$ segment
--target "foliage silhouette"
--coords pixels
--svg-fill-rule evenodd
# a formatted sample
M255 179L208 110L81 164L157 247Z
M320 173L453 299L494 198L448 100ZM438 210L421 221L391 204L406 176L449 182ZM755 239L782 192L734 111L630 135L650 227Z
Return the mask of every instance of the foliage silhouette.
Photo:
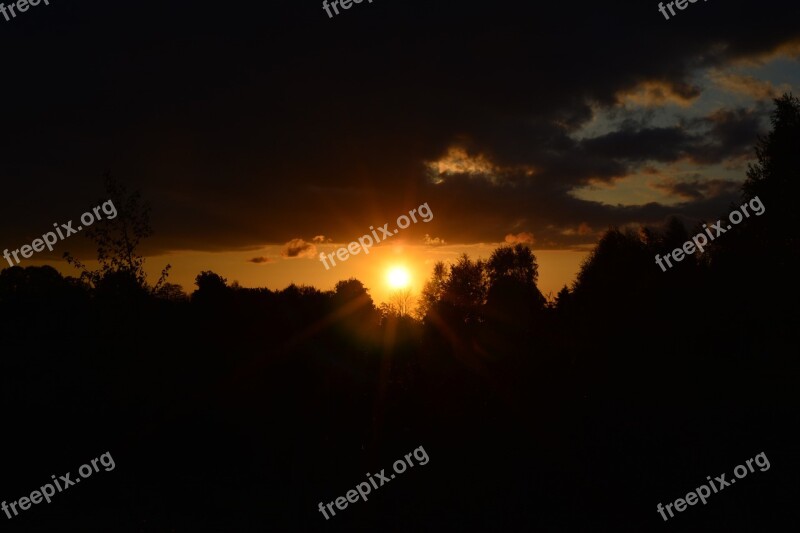
M149 220L151 208L142 200L140 191L128 193L127 188L110 174L106 172L104 179L107 197L100 202L110 200L116 209L118 215L112 219L104 218L84 230L83 235L97 245L97 260L100 268L93 271L67 251L63 254L68 263L81 270L81 278L95 287L111 291L111 297L120 297L124 294L136 294L135 286L153 293L158 293L165 282L171 266L167 265L162 272L158 281L152 288L148 287L146 274L144 270L145 257L138 252L141 241L153 234L153 230Z
M453 266L438 262L420 297L421 320L379 311L360 280L341 280L331 292L294 284L281 290L243 288L210 271L199 272L191 299L169 283L147 289L138 260L124 239L102 245L105 269L76 280L47 267L8 268L0 272L0 387L4 411L6 465L3 486L10 495L53 472L72 470L100 446L113 452L119 469L58 503L28 511L23 527L31 531L253 531L257 530L430 531L651 531L657 518L653 504L687 490L687 481L730 467L761 448L788 474L753 480L746 504L726 493L704 509L682 517L690 530L783 531L790 510L774 506L793 490L792 468L796 468L797 283L796 214L789 209L797 183L798 101L786 95L777 101L772 134L763 139L744 190L746 200L759 195L767 209L763 217L751 217L709 247L708 254L663 273L653 259L685 241L687 231L680 220L671 220L662 228L608 229L583 265L573 286L563 288L549 307L537 287L538 266L534 252L525 246L501 247L486 262L461 256ZM430 465L412 469L381 492L326 522L315 509L318 501L330 502L365 472L376 472L420 444L430 453ZM141 224L133 235L149 234Z

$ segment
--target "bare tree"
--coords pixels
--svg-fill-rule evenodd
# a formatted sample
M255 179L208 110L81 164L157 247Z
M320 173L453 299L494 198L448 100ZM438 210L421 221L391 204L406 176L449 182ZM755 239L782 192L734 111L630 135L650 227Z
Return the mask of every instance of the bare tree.
M402 317L411 315L416 299L410 288L408 288L395 290L389 297L389 307L392 314Z

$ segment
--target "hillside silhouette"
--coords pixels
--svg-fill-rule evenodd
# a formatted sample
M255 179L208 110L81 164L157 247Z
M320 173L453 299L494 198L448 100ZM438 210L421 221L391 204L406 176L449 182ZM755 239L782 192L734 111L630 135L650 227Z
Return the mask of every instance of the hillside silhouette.
M4 341L0 364L6 468L0 498L13 500L105 451L112 452L118 468L3 523L9 531L353 531L599 531L779 531L792 510L798 417L796 394L800 247L797 240L800 167L800 100L787 94L775 101L770 134L760 140L736 207L757 197L766 208L664 273L654 262L702 230L673 217L664 227L609 228L585 262L574 284L548 302L539 290L536 254L523 244L497 248L487 261L462 256L453 264L437 264L419 299L418 316L411 316L401 298L379 308L359 279L341 280L331 292L294 284L282 290L243 288L210 271L199 272L191 295L167 282L169 266L153 285L146 278L135 245L152 232L140 199L109 178L109 190L121 215L100 228L100 268L93 272L68 255L81 274L67 278L50 267L11 267L0 272L0 329ZM654 509L763 450L774 466L664 524ZM317 510L317 502L329 502L420 445L431 459L327 522Z

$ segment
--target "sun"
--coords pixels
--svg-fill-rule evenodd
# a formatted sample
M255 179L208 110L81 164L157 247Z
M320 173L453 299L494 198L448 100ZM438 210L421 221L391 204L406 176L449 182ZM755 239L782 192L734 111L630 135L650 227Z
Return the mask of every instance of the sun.
M410 282L410 276L409 271L404 267L398 266L390 268L387 274L388 285L394 289L402 289L408 287Z

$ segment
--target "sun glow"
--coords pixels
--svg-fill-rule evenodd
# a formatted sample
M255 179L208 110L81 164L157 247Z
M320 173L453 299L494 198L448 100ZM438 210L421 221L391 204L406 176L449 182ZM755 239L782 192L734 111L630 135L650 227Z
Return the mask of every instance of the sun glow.
M390 269L387 274L388 285L394 289L402 289L408 287L410 282L410 275L408 270L405 267L397 266Z

